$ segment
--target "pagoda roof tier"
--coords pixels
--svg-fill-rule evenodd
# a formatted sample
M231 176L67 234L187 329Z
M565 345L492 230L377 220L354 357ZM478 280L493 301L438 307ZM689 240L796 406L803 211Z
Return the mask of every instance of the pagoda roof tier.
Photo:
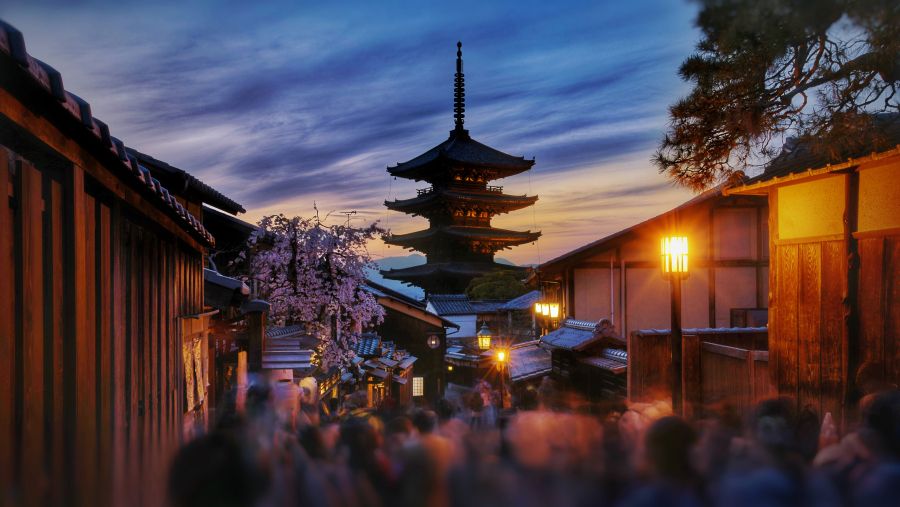
M409 179L430 181L444 179L451 167L482 168L489 171L488 180L507 177L526 171L534 165L534 161L510 155L483 144L471 138L467 130L460 128L452 130L448 139L417 157L387 169L391 175Z
M430 263L399 269L382 270L381 274L387 278L415 284L421 286L429 284L431 281L445 277L455 277L474 278L497 270L516 271L521 272L527 268L491 262L445 262L441 263Z
M499 214L523 208L532 205L538 200L538 196L514 195L509 195L497 192L485 191L471 191L447 189L427 189L414 198L390 201L385 201L385 205L390 209L407 213L421 214L422 212L441 204L476 205L496 209Z
M427 245L435 239L457 239L470 242L497 243L499 249L507 248L537 240L541 233L528 231L523 232L487 227L450 225L435 227L405 234L393 235L385 239L386 243L415 249L421 251L427 251ZM423 245L426 249L422 249Z

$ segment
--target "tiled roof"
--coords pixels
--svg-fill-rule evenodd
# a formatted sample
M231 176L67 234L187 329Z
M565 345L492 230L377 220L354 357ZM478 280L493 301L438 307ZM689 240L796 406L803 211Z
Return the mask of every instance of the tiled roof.
M391 244L403 245L407 243L412 244L440 236L446 236L454 238L477 239L508 244L512 246L534 241L540 237L541 232L517 231L488 227L465 226L449 225L430 228L404 234L394 234L387 237L385 241Z
M498 270L524 271L525 268L503 264L485 262L481 263L467 262L448 262L446 263L431 263L398 269L382 270L381 274L386 277L405 281L428 280L444 275L479 276Z
M458 315L473 314L476 313L468 298L465 294L434 294L429 297L428 301L432 306L438 315Z
M279 350L271 351L267 350L262 352L262 369L283 369L302 370L307 371L312 369L312 360L313 350L308 350L299 349L295 350Z
M202 198L202 202L208 204L232 214L245 213L243 206L224 195L220 192L182 169L172 166L165 162L131 148L125 148L129 154L135 156L142 165L146 165L153 173L158 171L160 175L172 181L174 188L176 184L187 190L191 190Z
M360 337L355 350L356 354L362 357L369 357L381 355L381 339L379 335L374 333L365 333Z
M471 301L470 303L476 314L495 313L500 310L508 302L504 300L477 300L475 301Z
M500 311L512 311L531 310L540 298L541 295L539 290L534 290L508 301L500 307Z
M557 348L569 350L582 350L594 343L598 342L602 336L594 332L597 323L572 319L567 319L559 328L545 335L541 339L542 343L553 348Z
M627 361L625 362L607 357L602 356L591 356L578 358L578 362L594 367L610 371L613 373L618 374L624 373L627 369Z
M795 139L789 139L783 147L781 153L767 164L763 173L748 180L743 184L750 184L760 181L764 181L774 177L781 177L786 175L823 167L831 163L841 162L849 158L854 158L867 155L873 151L871 147L841 153L839 158L834 157L822 150L814 150L810 142L799 141ZM875 152L895 147L900 143L900 114L877 114L872 116L875 130L881 135L880 146L874 146Z
M0 20L0 54L5 54L17 64L21 72L33 87L44 93L48 103L54 103L56 108L70 117L72 122L78 122L85 131L96 139L98 147L111 153L119 162L118 175L123 179L141 187L145 195L153 195L159 205L170 209L177 218L181 226L210 246L214 246L214 238L204 227L199 219L191 214L154 178L146 167L140 165L136 157L128 153L122 141L110 135L108 126L92 116L90 105L79 97L64 89L61 74L47 64L33 57L27 53L22 33L12 26Z
M268 326L266 330L266 336L269 338L285 338L294 337L304 334L304 327L300 325L290 325L288 326Z
M240 280L222 275L216 271L210 269L204 268L204 304L207 306L221 309L230 306L238 306L249 297L250 293L249 287Z
M512 381L518 381L527 380L547 374L551 371L551 356L550 352L539 345L539 341L530 341L518 345L511 348L509 352L509 376Z
M450 133L449 138L445 141L422 154L410 160L388 168L388 172L394 176L418 179L425 179L442 174L443 161L449 162L468 167L480 167L493 169L499 173L496 177L506 177L526 170L534 165L534 161L510 155L485 145L471 138L466 130L455 130Z
M435 189L411 198L384 202L385 206L390 209L413 213L426 210L441 203L461 203L488 204L502 212L508 212L532 205L538 200L538 196L516 195L510 195L497 192L473 191L464 191L445 189Z

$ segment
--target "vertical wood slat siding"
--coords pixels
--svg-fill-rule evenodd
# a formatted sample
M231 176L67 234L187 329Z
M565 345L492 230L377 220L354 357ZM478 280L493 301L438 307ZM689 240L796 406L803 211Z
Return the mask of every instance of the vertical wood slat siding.
M27 480L30 486L23 489L25 505L40 505L46 502L47 476L44 466L45 461L44 364L44 315L43 215L42 174L28 163L20 162L18 166L20 187L19 207L21 211L21 260L22 264L20 285L22 321L21 328L21 380L22 384L21 393L21 481Z
M14 212L10 205L9 197L13 195L12 180L11 153L4 147L0 145L0 280L4 280L0 285L0 449L6 449L6 452L0 451L0 485L5 492L0 495L0 502L5 502L5 494L11 494L10 489L5 486L13 484L15 449L14 423L15 409L14 403L16 360L15 340L16 326L16 298L17 272L15 268L15 253L16 247L13 234Z
M887 381L894 384L900 385L900 282L900 236L890 236L886 238L883 283L886 284L885 294L887 307L885 329L885 360Z
M50 477L64 477L67 473L65 449L66 444L65 393L66 376L69 372L66 365L65 356L67 346L65 342L65 282L67 274L65 268L66 254L65 250L64 221L65 206L63 186L59 181L48 179L49 189L45 189L48 197L46 207L48 230L46 235L49 246L48 252L49 258L46 263L48 276L47 286L49 298L46 308L50 329L47 342L48 346L45 378L50 383L48 409L50 413L47 418L49 450L48 457ZM65 484L52 485L49 500L54 505L60 505L67 497Z
M861 239L858 243L858 248L860 261L859 276L859 316L858 353L859 362L858 367L868 369L872 374L877 368L883 376L884 363L884 323L885 319L883 267L884 261L884 246L885 242L883 237ZM862 389L866 386L856 386Z
M857 353L860 363L857 367L865 370L860 380L867 381L870 385L859 385L858 388L874 387L878 384L896 384L900 383L900 307L900 290L897 283L900 278L900 237L887 235L859 239L859 323Z
M84 261L77 269L84 281L84 286L79 299L75 304L81 306L84 320L76 341L76 424L78 428L76 447L76 458L79 465L78 478L76 483L79 487L78 497L82 505L97 505L100 485L97 475L98 468L97 443L98 430L97 419L97 340L96 303L97 297L96 270L96 199L84 191L83 202L83 231L80 238L76 238L76 242L83 242Z
M819 415L830 412L836 415L842 411L843 364L846 360L842 352L844 310L843 303L847 290L846 281L846 241L836 240L780 245L776 246L777 276L770 319L771 338L770 345L773 360L770 367L780 394L795 397L799 406L813 409Z
M769 342L772 352L777 358L775 377L778 388L780 394L796 398L798 394L798 370L797 361L798 349L797 306L798 302L799 268L798 249L797 245L784 245L779 247L776 256L778 267L778 274L776 294L774 298L778 309L775 338Z
M114 296L110 303L112 307L112 331L113 335L111 356L113 385L111 394L113 406L112 423L113 434L112 438L113 454L111 458L112 466L112 505L128 505L127 490L128 475L126 465L127 440L126 401L127 396L125 375L126 336L125 314L126 310L125 281L127 248L125 246L124 229L121 222L121 210L114 206L110 233L113 247L111 271L112 275L112 292Z
M801 407L808 407L818 414L821 409L820 389L821 385L821 269L821 243L809 243L798 246L799 276L798 305L798 362L799 366L798 389L798 402Z
M114 324L112 316L112 289L111 226L110 207L98 200L96 221L97 227L97 251L96 260L97 266L96 281L98 289L96 306L98 347L97 353L99 378L98 385L98 425L99 455L110 459L99 459L99 477L100 483L108 486L101 499L101 503L108 504L112 501L110 488L112 484L113 470L114 418L115 408L113 400L114 386L112 371L113 343L112 328Z
M833 241L822 244L821 309L821 410L822 416L829 411L836 417L843 412L843 366L846 360L843 354L843 327L844 311L843 302L847 289L847 277L839 275L846 272L846 263L845 243L841 241Z
M183 413L183 370L177 316L202 309L202 254L126 209L75 165L64 169L62 181L54 170L35 167L0 145L0 280L0 376L0 504L157 505L163 501L165 468L181 441Z

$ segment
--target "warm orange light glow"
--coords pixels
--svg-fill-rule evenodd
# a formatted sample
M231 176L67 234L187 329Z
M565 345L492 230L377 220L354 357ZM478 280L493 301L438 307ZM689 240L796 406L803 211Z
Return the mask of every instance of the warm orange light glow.
M661 238L661 267L663 275L668 277L674 275L682 277L686 276L688 272L688 238L685 236L671 236Z
M501 349L497 351L497 361L500 363L505 363L507 359L507 353L505 350Z
M542 311L542 303L540 302L536 302L535 304L534 311L536 315L541 315Z
M559 318L560 307L558 303L551 303L547 306L549 306L549 314L550 318L555 319Z
M541 314L545 317L549 316L550 314L550 304L548 303L542 303L541 308Z
M447 367L447 371L453 372L451 371L453 371L453 367L452 365L448 365Z
M477 334L477 342L479 350L489 350L491 347L491 333L485 322Z

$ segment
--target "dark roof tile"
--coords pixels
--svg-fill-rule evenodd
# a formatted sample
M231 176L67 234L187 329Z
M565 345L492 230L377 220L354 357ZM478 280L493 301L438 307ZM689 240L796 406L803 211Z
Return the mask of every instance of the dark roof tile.
M132 178L145 184L151 183L140 169L138 162L133 157L122 158L121 142L110 135L108 125L92 117L90 104L76 95L64 89L61 75L50 66L34 58L27 53L22 32L0 19L0 53L8 55L21 69L34 86L42 89L48 94L48 98L53 99L60 107L92 133L101 144L109 148L112 153L118 155L126 171L132 174ZM187 213L181 226L189 225L206 244L214 246L214 238L202 225L196 226L186 218L192 216ZM161 195L158 189L154 188L154 192L165 207L175 210L171 203Z

